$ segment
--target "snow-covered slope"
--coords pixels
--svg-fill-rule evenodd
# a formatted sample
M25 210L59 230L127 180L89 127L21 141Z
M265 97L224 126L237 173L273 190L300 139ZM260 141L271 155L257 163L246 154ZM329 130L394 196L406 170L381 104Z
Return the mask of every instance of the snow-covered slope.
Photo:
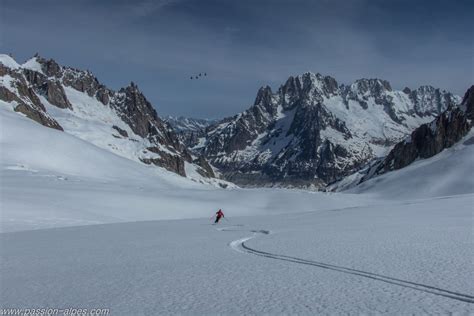
M146 185L151 183L143 182L149 180L148 173L159 175L155 184L164 188L166 183L186 187L191 185L195 187L194 183L161 168L154 168L121 157L72 135L51 129L44 128L9 110L7 105L0 101L0 118L1 126L0 143L2 151L1 160L3 170L21 170L34 173L42 171L66 177L71 176L104 182L116 180L123 180L132 181ZM1 198L8 199L8 195Z
M2 105L23 114L43 125L64 131L123 157L147 164L153 164L185 176L187 164L192 166L194 178L199 181L219 182L215 180L205 180L214 176L212 169L204 159L191 154L179 140L171 126L160 119L155 110L133 82L128 86L116 92L104 86L89 72L59 65L53 60L49 60L36 56L21 65L7 55L0 55L0 100L5 101Z
M222 208L234 216L243 215L281 213L305 210L318 210L334 208L335 202L342 207L353 205L364 205L372 201L364 196L350 196L339 202L338 195L297 191L264 189L258 190L239 189L230 185L227 190L195 182L168 171L121 157L67 133L43 127L0 104L0 123L1 131L0 140L1 220L0 231L12 231L39 228L142 220L210 217L217 208ZM190 168L189 173L196 172ZM192 164L185 167L192 168Z
M311 186L322 187L353 173L373 158L385 155L391 146L403 138L419 125L430 121L449 106L460 103L459 97L432 87L424 86L415 90L405 89L401 91L393 90L388 82L380 79L361 79L348 86L338 85L334 78L311 73L306 73L300 76L292 77L274 93L267 87L261 88L252 107L234 117L225 119L207 129L205 139L197 139L194 149L202 153L223 172L227 179L246 185L263 185L282 184L288 186Z
M358 194L309 192L279 189L234 189L224 190L197 183L160 168L149 166L121 157L67 133L45 128L0 104L0 129L1 217L1 231L22 230L26 229L139 220L209 217L216 208L222 208L235 216L310 211L365 205L378 204L380 199L390 200L427 198L437 196L474 193L474 170L473 166L474 144L472 132L456 145L429 159L418 161L403 169L385 174L370 180L350 192Z
M370 193L382 198L395 199L408 199L449 196L460 194L469 194L474 193L474 131L472 131L457 144L428 159L421 159L402 169L383 174L360 184L354 188L347 191L353 193Z
M335 201L332 209L294 214L238 217L232 212L226 212L229 221L212 227L207 218L171 221L153 221L63 228L0 234L1 255L0 278L0 308L65 307L110 308L110 315L402 315L468 315L472 313L474 298L472 258L472 211L473 195L414 202L385 203L372 206L344 208ZM288 211L305 210L304 206L296 203ZM313 208L319 208L316 200Z

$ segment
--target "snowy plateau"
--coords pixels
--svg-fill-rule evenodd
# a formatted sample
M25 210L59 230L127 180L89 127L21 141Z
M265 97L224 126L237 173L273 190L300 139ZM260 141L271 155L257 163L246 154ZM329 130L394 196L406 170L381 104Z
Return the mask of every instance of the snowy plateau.
M43 126L15 109L23 99L0 100L0 203L0 308L109 308L111 315L217 315L291 314L308 315L386 314L395 315L422 314L447 314L466 315L474 313L474 215L474 131L470 131L452 146L429 158L416 160L404 168L384 173L340 192L322 192L280 188L242 188L225 181L203 175L204 165L193 152L188 154L180 142L161 128L153 139L139 136L120 116L120 107L108 106L66 84L63 90L71 107L60 108L49 101L58 99L48 92L37 96L44 108L41 118L54 125L49 116L64 130ZM186 177L159 165L142 163L143 148L160 147L159 154L146 150L149 159L167 152L182 161ZM33 60L21 65L2 54L1 62L9 69L27 69L41 73L44 69ZM0 87L14 91L14 78L7 74L1 77ZM214 226L210 218L221 207L226 217ZM110 137L112 124L118 126L116 137ZM342 180L350 183L356 173ZM118 131L127 131L127 137L120 136Z

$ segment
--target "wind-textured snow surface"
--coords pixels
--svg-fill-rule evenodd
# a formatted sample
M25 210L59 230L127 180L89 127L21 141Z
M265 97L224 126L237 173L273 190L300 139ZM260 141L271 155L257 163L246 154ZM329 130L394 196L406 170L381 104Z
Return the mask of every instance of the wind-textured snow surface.
M418 202L384 204L368 207L339 208L324 211L265 216L234 217L228 212L229 220L214 226L205 219L139 222L64 228L0 234L2 250L0 307L55 306L74 306L110 308L112 315L203 314L406 314L468 314L473 312L474 298L472 259L472 195Z

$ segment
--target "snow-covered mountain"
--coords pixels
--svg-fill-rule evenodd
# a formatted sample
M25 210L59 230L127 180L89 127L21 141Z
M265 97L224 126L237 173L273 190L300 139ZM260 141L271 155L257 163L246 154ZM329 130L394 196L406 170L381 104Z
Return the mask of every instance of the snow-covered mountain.
M226 179L242 185L273 185L322 187L353 173L373 159L386 155L390 148L421 124L428 122L451 106L458 104L461 98L448 92L428 86L423 86L414 90L406 88L402 91L393 90L388 81L377 79L360 79L349 85L339 85L333 77L310 73L306 73L299 76L291 77L275 93L267 86L259 89L254 105L247 110L207 128L204 136L196 139L191 147L197 152L204 154L212 163L221 170Z
M205 139L206 129L210 126L215 124L219 122L219 120L207 119L203 119L189 118L181 116L179 117L168 116L163 119L172 126L177 133L178 139L189 148L192 148L198 145L200 140Z
M474 122L474 86L471 86L465 94L462 103L458 106L450 107L430 122L423 124L418 127L409 135L404 139L395 145L390 151L387 156L373 161L365 168L339 181L328 186L325 190L332 191L342 191L355 188L360 185L363 187L371 187L371 185L361 184L365 182L379 177L384 174L406 168L413 163L419 160L421 161L433 157L434 161L438 161L439 165L449 166L452 170L444 170L445 168L438 166L438 172L433 166L429 167L436 178L436 173L455 173L462 177L463 172L466 176L471 172L467 172L471 164L472 158L472 150L463 154L468 163L456 168L454 164L443 161L439 163L440 158L435 157L446 149L450 148L454 146L454 151L458 151L470 145L474 144L474 138L471 130ZM449 187L449 182L443 179L443 185L439 184L435 187ZM461 190L465 190L469 193L472 188L458 188ZM410 173L404 170L402 174L406 177ZM397 175L390 175L389 178L397 179ZM431 165L427 161L424 165ZM375 184L380 180L374 180ZM459 174L458 169L463 171ZM450 155L445 153L445 157Z
M162 118L172 126L175 131L180 133L185 132L197 132L205 129L209 126L217 122L219 120L211 119L205 119L191 118L180 116L177 117L173 116L166 116Z
M211 162L225 179L242 185L255 186L271 186L276 185L320 188L349 176L377 158L387 155L391 148L420 125L431 121L449 107L458 104L461 99L450 93L426 85L412 91L406 88L401 91L393 90L388 81L377 79L360 79L349 85L339 85L333 77L310 73L290 78L274 93L269 86L259 89L253 106L238 115L218 121L177 117L160 118L135 83L114 92L102 84L89 72L59 65L55 61L36 56L21 65L7 55L0 55L0 98L7 107L49 127L61 130L129 159L159 166L176 173L200 179L215 177L215 170L207 161Z
M343 193L369 193L374 196L392 199L396 199L400 197L407 199L417 199L431 197L443 197L467 194L471 194L471 200L474 189L474 170L473 166L474 152L474 132L471 128L471 131L452 146L444 149L443 151L429 158L423 159L418 159L403 168L388 172L383 172L378 175L374 175L355 185L348 185ZM472 213L472 202L467 202L471 211ZM338 189L344 189L341 185ZM448 207L448 211L454 210Z
M474 110L474 85L466 93L460 107L453 107L446 110L429 123L423 124L414 130L407 138L395 145L385 158L368 170L367 175L360 180L365 181L375 176L391 171L401 169L409 165L417 159L424 159L432 157L436 155L445 149L451 147L461 140L471 129Z
M214 177L213 170L204 158L191 154L179 139L171 126L160 118L153 107L134 83L117 91L113 91L98 81L91 72L63 66L51 59L47 60L37 55L21 65L8 55L0 55L0 100L4 101L3 105L12 110L23 114L42 125L64 131L95 145L132 160L159 166L183 176L192 176L201 179Z

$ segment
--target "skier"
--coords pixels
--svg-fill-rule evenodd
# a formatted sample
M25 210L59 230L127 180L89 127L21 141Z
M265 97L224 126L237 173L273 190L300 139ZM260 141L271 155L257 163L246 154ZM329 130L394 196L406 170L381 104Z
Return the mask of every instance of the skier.
M222 217L224 217L224 214L220 208L216 213L215 216L216 218L214 224L217 224Z

